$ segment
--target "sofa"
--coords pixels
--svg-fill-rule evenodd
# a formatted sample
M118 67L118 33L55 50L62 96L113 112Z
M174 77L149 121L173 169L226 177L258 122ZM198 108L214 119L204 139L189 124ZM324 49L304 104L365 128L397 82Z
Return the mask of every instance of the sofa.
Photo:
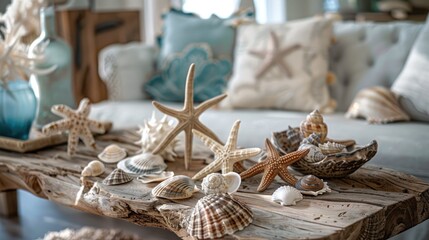
M378 165L411 174L429 183L429 143L428 139L429 123L415 121L384 124L370 124L363 119L350 119L345 117L345 113L359 90L373 86L383 86L389 88L400 73L406 61L414 42L423 26L421 23L404 22L388 23L368 23L336 22L333 29L336 42L330 49L330 69L336 74L336 82L330 86L330 94L338 103L337 111L331 114L324 114L324 120L328 127L328 137L336 139L354 139L359 144L366 144L375 138L379 145L377 154L369 163ZM264 109L210 109L201 116L201 121L214 131L220 139L225 140L235 120L240 119L241 123L238 139L238 145L245 147L263 147L265 138L270 138L272 132L284 130L289 126L299 126L300 122L305 119L308 112ZM150 117L154 109L149 99L129 101L106 101L92 105L91 118L113 121L116 129L135 127ZM138 53L140 48L147 53L149 46L134 43L126 46L111 46L105 49L100 57L100 68L112 65L112 55L121 58L118 54L118 49L124 49L128 52ZM429 235L429 222L427 221L395 238L399 239L426 239ZM124 75L130 74L129 69L131 65L127 65L127 70L121 74L117 68L115 77L119 78ZM132 62L137 71L141 71L143 65L147 66L147 62L138 63ZM182 107L182 103L166 103L171 106ZM100 73L103 78L111 78L105 73Z

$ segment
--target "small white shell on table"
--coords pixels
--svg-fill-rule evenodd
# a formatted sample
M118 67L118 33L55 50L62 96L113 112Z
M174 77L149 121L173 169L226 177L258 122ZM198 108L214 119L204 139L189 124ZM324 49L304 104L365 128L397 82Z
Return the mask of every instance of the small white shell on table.
M103 163L97 160L93 160L95 161L91 161L87 166L85 166L81 173L81 175L85 177L94 176L98 176L104 173L105 169L105 167Z
M115 144L112 144L108 146L98 155L98 158L102 161L106 163L116 163L125 158L127 154L125 150Z
M289 186L280 186L272 195L272 201L273 201L280 204L284 206L296 205L297 202L302 200L303 196L300 191L293 187Z
M164 171L159 174L150 174L138 176L137 179L138 180L145 184L155 182L160 182L165 180L169 178L174 176L174 172L170 171Z
M151 153L141 153L143 154L136 155L132 157L124 159L117 164L117 167L121 169L125 172L131 174L141 176L139 175L154 174L159 174L164 171L167 167L162 157L158 155L155 155Z

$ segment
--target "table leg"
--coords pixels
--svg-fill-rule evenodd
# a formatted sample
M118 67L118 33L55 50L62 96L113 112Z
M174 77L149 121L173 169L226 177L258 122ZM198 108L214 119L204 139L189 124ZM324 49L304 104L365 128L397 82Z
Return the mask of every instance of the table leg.
M0 216L7 217L13 217L18 215L18 207L17 190L7 190L9 191L0 192Z

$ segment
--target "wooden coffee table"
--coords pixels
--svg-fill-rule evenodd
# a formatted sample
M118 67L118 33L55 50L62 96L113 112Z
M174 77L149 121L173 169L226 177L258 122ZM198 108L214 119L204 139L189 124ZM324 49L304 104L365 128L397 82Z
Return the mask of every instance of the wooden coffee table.
M384 239L395 235L429 218L429 185L412 176L384 168L367 165L348 177L327 180L333 192L315 197L306 197L295 206L284 207L270 201L271 195L283 182L274 183L262 194L255 191L261 176L256 176L243 182L238 192L233 195L250 206L254 214L253 224L229 237L233 239L303 239ZM0 151L0 191L8 191L1 194L0 210L13 212L14 198L14 190L23 189L43 198L91 213L122 219L143 226L151 226L169 229L183 239L191 239L180 225L180 217L190 211L202 194L197 192L191 199L176 201L156 199L151 194L151 190L156 184L143 184L135 180L128 184L116 186L105 186L100 182L115 166L107 166L107 172L100 177L90 178L85 184L84 194L75 206L76 197L80 187L80 172L89 161L96 159L96 153L81 146L73 159L68 159L65 154L66 146L62 145L32 153L22 154L4 151ZM133 131L120 131L97 137L97 143L101 149L113 142L125 148L132 154L140 148L132 143L139 138ZM168 162L168 170L181 174L191 176L204 165L202 160L193 161L189 171L185 171L183 162L179 159L175 162Z

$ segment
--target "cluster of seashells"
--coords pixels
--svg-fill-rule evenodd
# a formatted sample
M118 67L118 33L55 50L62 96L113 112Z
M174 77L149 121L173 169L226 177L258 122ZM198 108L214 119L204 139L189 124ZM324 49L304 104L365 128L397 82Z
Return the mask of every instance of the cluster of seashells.
M289 153L298 150L309 148L310 151L305 158L291 165L292 168L304 174L312 174L318 177L326 178L335 177L344 177L352 173L375 156L378 146L377 142L374 140L366 145L357 145L354 140L335 140L327 138L328 132L328 126L323 122L323 117L318 110L315 110L307 116L305 120L301 122L300 127L293 128L289 126L287 130L280 132L274 132L271 139L277 150L283 154Z

